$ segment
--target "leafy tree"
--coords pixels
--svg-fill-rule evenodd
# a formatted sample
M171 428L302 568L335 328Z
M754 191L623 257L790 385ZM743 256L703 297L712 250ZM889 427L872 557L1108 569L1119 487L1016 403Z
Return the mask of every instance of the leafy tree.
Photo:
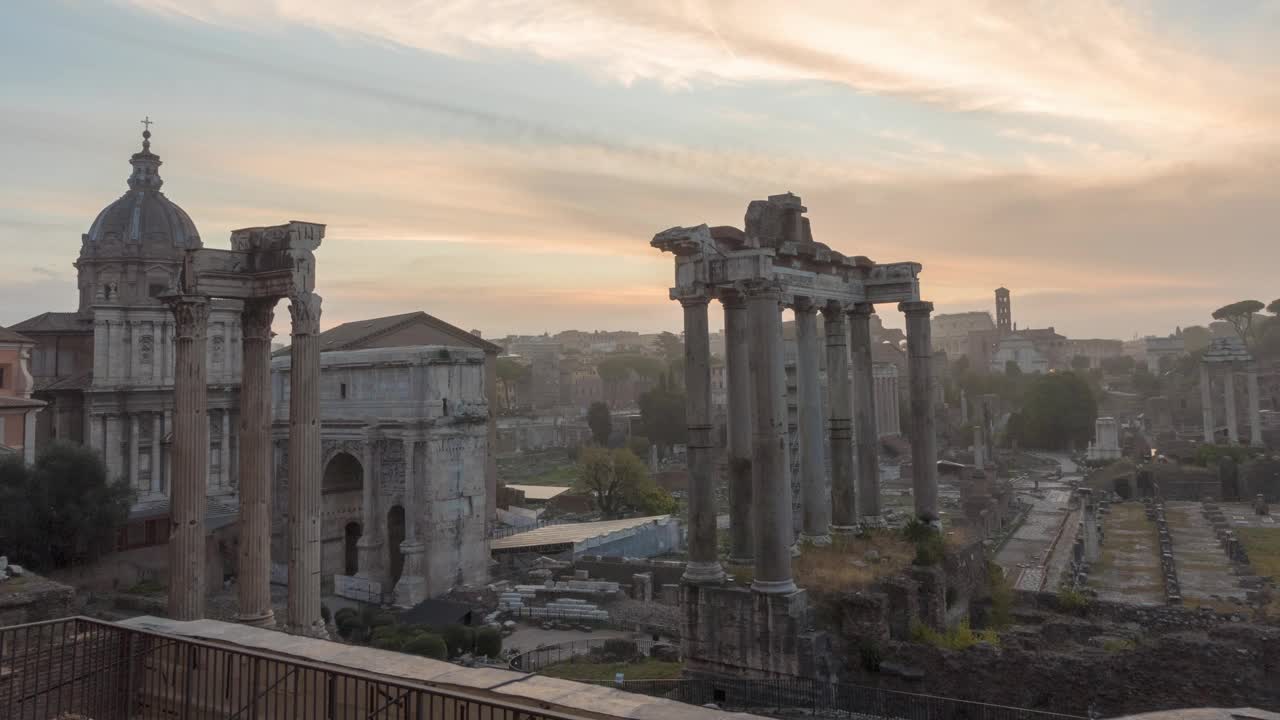
M643 484L640 488L633 492L630 502L634 509L645 516L657 515L667 515L675 513L677 509L677 503L674 497L665 489L650 481Z
M1017 362L1013 360L1008 360L1005 365L1005 375L1012 377L1016 377L1023 374L1021 369Z
M427 633L416 636L408 641L400 648L401 652L439 660L446 660L448 656L447 644L439 635ZM501 639L499 635L499 649L500 651Z
M1083 445L1092 436L1097 413L1096 399L1086 379L1073 371L1037 376L1028 389L1025 403L1016 420L1011 418L1007 431L1011 439L1017 440L1020 446L1058 450Z
M495 627L485 627L478 630L476 634L476 645L475 649L477 654L496 659L501 655L503 641L501 633Z
M632 373L644 378L655 379L661 377L665 370L665 365L661 360L640 355L623 353L606 356L597 366L597 372L605 383L609 383L622 381L630 377Z
M1132 382L1135 392L1144 398L1152 397L1160 394L1161 390L1161 386L1160 379L1149 371L1146 366L1136 366L1132 374Z
M1079 371L1085 371L1089 370L1091 366L1091 362L1089 357L1084 355L1076 355L1072 358L1070 363L1072 370Z
M1253 332L1254 316L1265 308L1263 303L1256 300L1243 300L1219 308L1212 313L1212 317L1216 320L1225 320L1231 324L1244 344L1248 347L1253 339Z
M679 336L665 331L658 334L654 342L655 347L662 356L668 363L673 362L683 357L684 347L683 341Z
M641 422L650 441L658 446L660 452L675 444L685 443L687 437L686 400L685 394L676 390L664 379L659 385L642 394L638 401L641 414Z
M596 443L601 446L607 446L612 432L612 420L608 405L603 402L594 402L589 406L587 414L587 422Z
M1182 335L1185 348L1189 353L1194 352L1208 348L1212 337L1209 329L1203 326L1197 325L1187 327L1182 329Z
M0 547L5 547L11 556L22 558L24 564L39 570L55 569L93 560L114 548L116 531L126 522L134 494L125 480L109 482L105 465L95 452L78 444L55 442L46 447L38 456L34 465L26 468L18 458L0 460Z
M1133 357L1125 355L1104 358L1101 362L1101 368L1105 374L1116 375L1128 374L1132 372L1136 364Z
M1267 305L1266 310L1270 313L1274 315L1280 315L1280 297Z
M583 448L579 460L579 477L576 485L580 490L591 493L602 513L608 517L621 517L627 510L661 507L660 489L652 482L643 463L628 449Z
M633 435L627 439L626 447L638 457L643 460L649 455L650 441L644 436Z

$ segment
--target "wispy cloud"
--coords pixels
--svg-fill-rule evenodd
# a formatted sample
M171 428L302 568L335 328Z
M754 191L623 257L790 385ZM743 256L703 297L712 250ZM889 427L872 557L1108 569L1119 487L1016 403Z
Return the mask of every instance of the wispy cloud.
M464 56L488 49L512 50L588 67L622 83L651 79L680 89L708 82L819 80L843 84L864 92L901 96L953 111L980 111L1054 117L1098 123L1147 144L1195 142L1198 147L1231 147L1265 140L1275 126L1277 65L1244 67L1213 57L1183 40L1158 31L1151 19L1131 6L1100 0L1075 0L1065 3L1028 3L985 0L930 1L827 0L785 5L764 1L655 0L647 3L603 3L590 0L508 0L500 3L466 0L423 3L406 0L354 4L341 0L284 1L222 0L211 5L181 0L131 0L135 5L209 22L245 27L273 23L298 24L338 33L349 33L442 53Z

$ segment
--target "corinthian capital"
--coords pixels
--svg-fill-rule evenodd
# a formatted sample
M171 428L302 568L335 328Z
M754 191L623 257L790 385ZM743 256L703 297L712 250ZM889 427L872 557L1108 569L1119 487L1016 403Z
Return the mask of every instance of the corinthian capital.
M313 335L319 333L319 322L321 311L321 296L315 293L301 293L290 296L289 308L292 320L292 326L291 330L293 335Z
M256 340L269 341L271 337L271 328L274 317L274 310L277 300L273 299L255 299L245 301L242 313L242 335L245 340Z
M181 295L171 297L166 300L175 318L175 338L180 339L202 339L206 336L209 311L209 304L207 298L196 296Z

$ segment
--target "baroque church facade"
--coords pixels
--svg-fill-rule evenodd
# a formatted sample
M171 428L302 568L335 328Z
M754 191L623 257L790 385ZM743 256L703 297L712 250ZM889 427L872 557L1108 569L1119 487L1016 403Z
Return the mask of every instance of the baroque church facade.
M36 397L49 403L36 428L38 446L59 438L82 443L101 453L112 479L125 478L137 495L120 549L164 543L167 539L174 374L174 317L160 297L176 284L186 251L202 247L200 235L189 215L161 191L160 158L150 150L150 130L144 132L141 151L131 155L127 191L99 213L83 236L77 261L78 305L74 312L45 312L12 327L36 342L31 363ZM216 300L209 316L208 358L209 458L209 516L234 517L236 502L236 437L240 363L240 302Z

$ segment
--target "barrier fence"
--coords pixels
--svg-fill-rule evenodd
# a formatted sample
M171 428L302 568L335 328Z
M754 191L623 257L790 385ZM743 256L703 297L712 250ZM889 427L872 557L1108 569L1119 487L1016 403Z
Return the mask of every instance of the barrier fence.
M653 656L655 647L660 648L658 655L678 659L679 655L678 641L674 644L643 638L591 638L560 643L526 652L511 658L510 665L513 669L528 672L537 672L549 666L569 662L627 662L642 656L646 657Z
M699 676L669 680L624 680L622 684L595 680L593 684L618 688L628 692L644 694L696 705L712 704L724 710L782 718L792 718L803 715L836 718L899 718L908 720L1086 720L1083 716L998 705L848 684L830 683L802 678L766 679Z
M464 720L571 720L576 716L554 713L530 704L503 701L406 682L391 681L359 670L343 669L125 627L86 618L72 618L0 628L0 715L8 720L90 719L95 720L252 720L271 719L380 720L424 720L432 717Z

